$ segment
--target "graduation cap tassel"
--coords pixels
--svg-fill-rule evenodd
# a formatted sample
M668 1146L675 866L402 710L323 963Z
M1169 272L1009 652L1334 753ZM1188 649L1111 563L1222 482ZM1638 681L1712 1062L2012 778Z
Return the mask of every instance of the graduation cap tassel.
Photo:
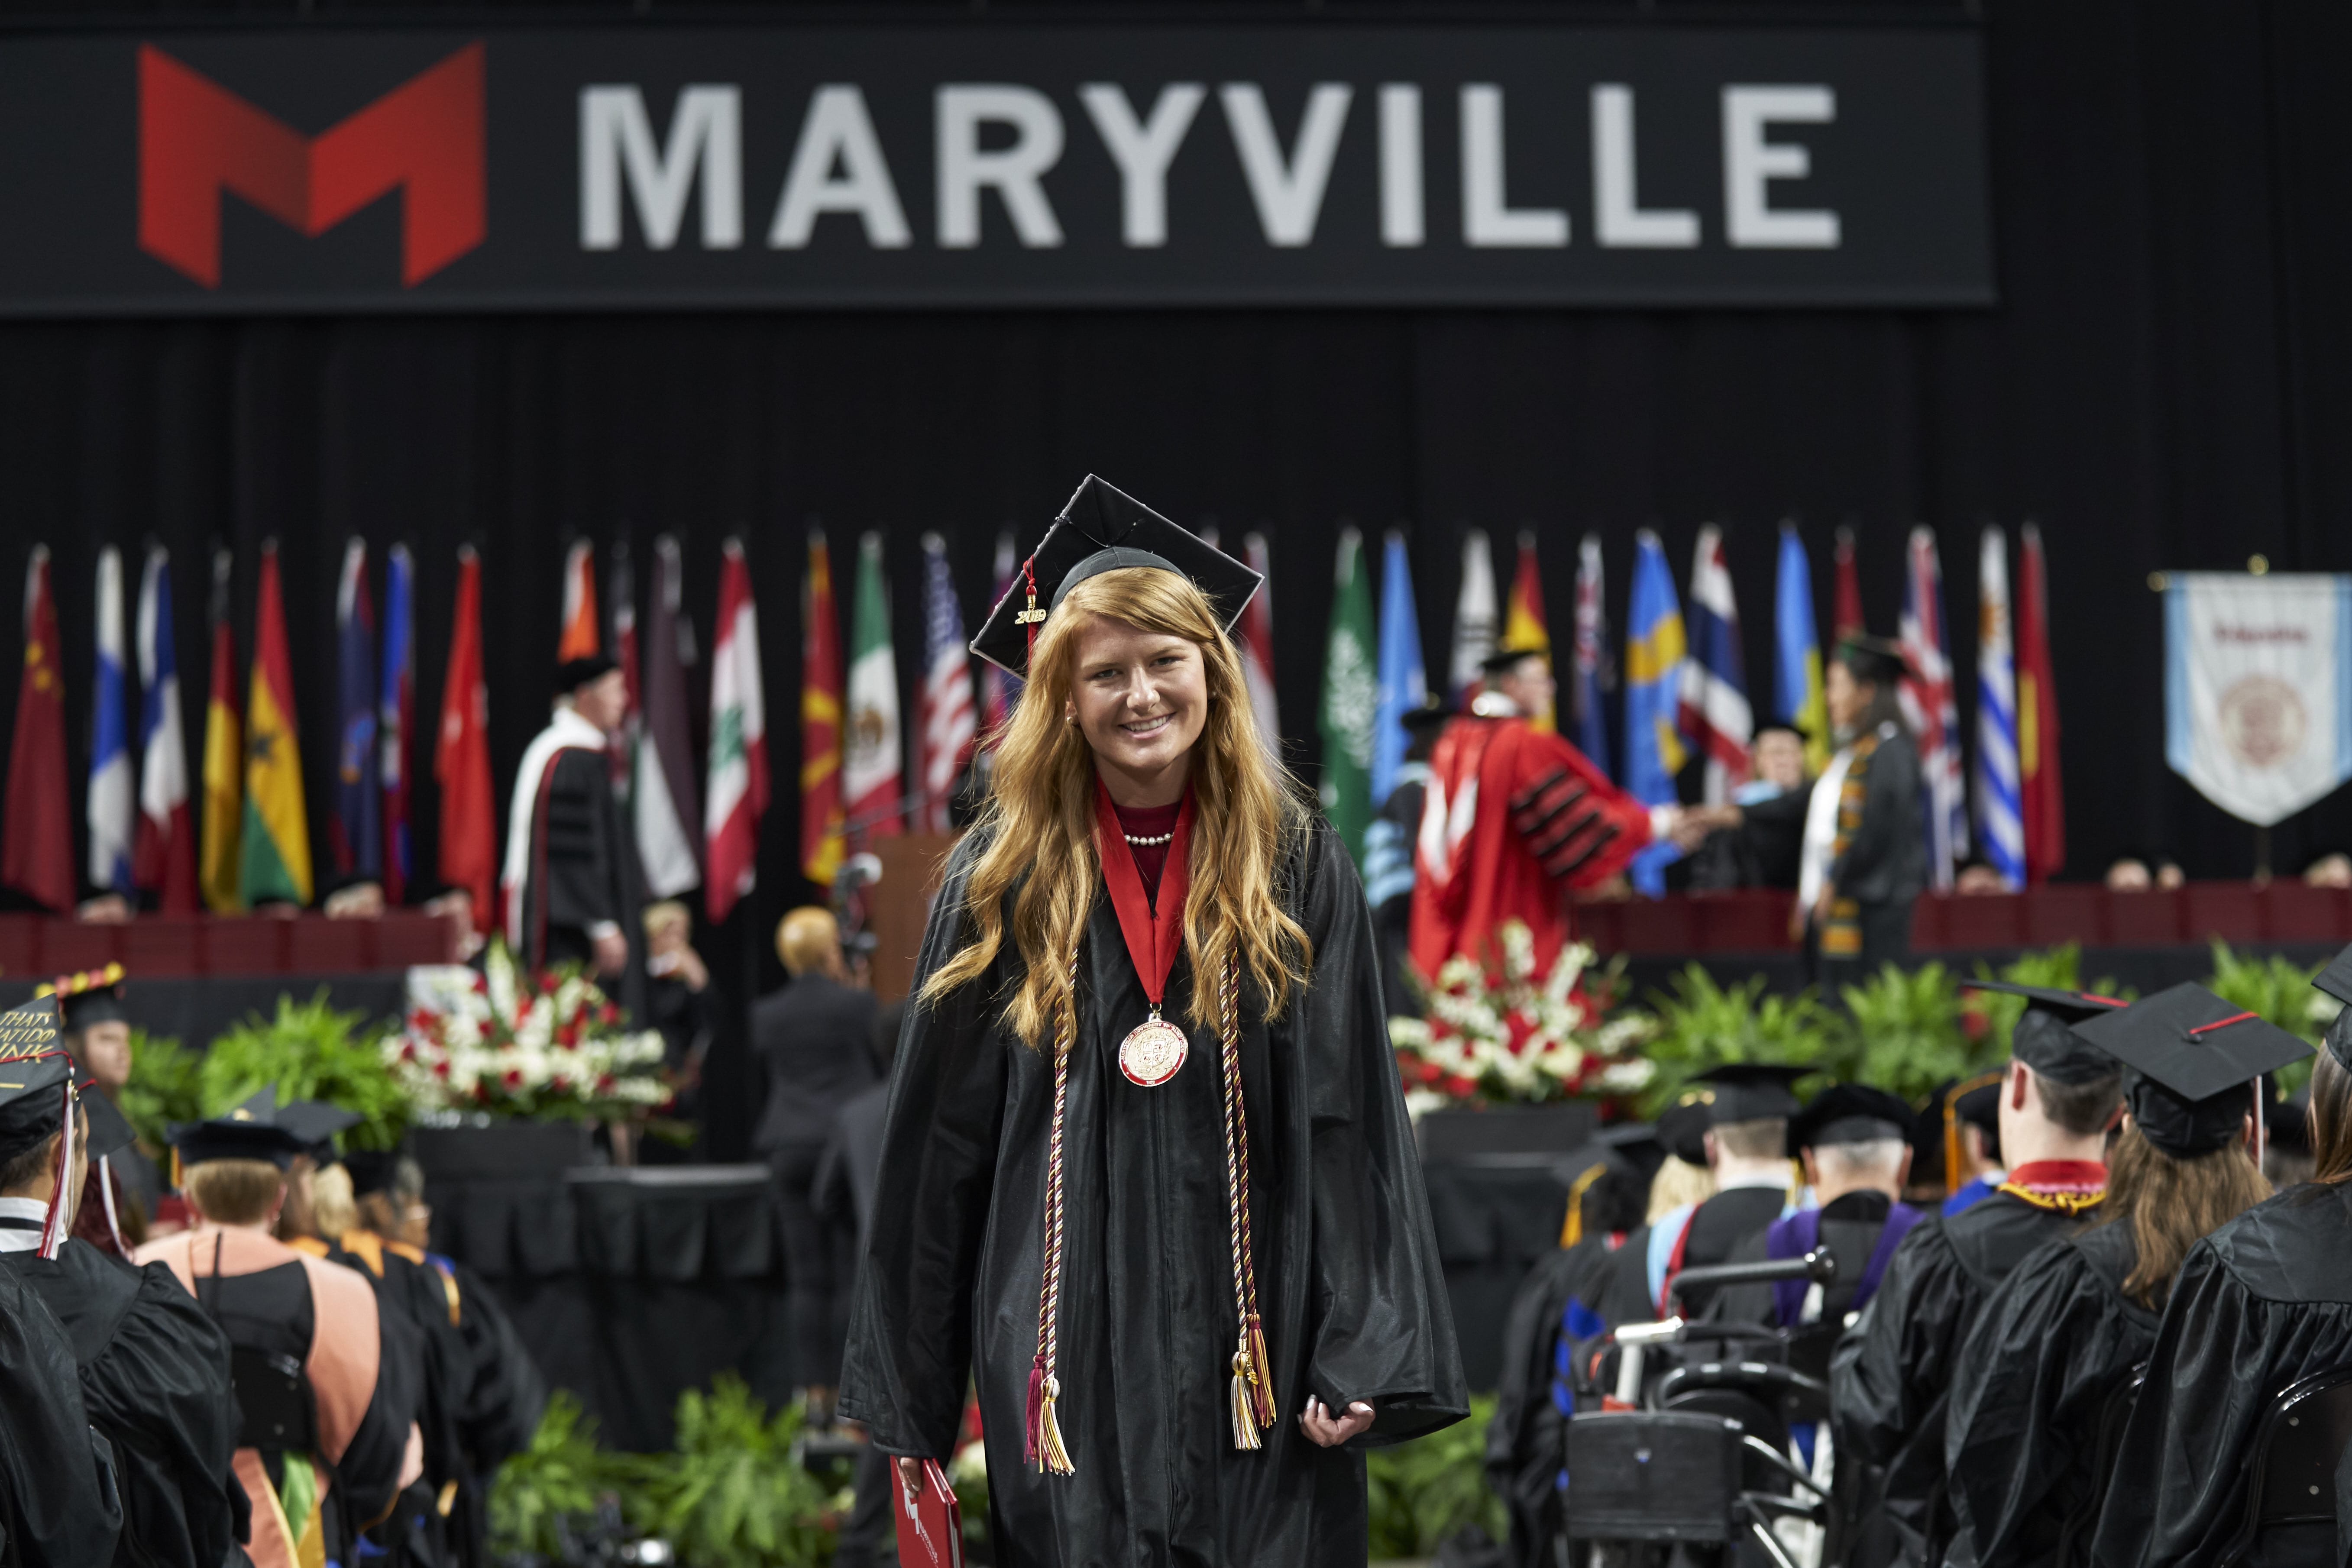
M99 1184L109 1232L118 1254L127 1259L131 1250L125 1242L120 1227L118 1207L110 1165L110 1155L100 1156L99 1163Z
M68 1210L71 1199L67 1185L68 1173L75 1164L76 1107L70 1072L60 1093L63 1110L58 1142L58 1152L54 1172L54 1184L39 1240L38 1255L45 1259L54 1259L67 1237Z
M1070 973L1070 990L1057 1013L1055 1055L1055 1089L1047 1159L1045 1246L1036 1351L1031 1373L1024 1425L1024 1458L1044 1474L1071 1475L1076 1470L1061 1435L1055 1407L1060 1392L1056 1371L1059 1279L1062 1258L1064 1129L1069 1059L1075 1037L1075 996L1078 960L1074 954Z

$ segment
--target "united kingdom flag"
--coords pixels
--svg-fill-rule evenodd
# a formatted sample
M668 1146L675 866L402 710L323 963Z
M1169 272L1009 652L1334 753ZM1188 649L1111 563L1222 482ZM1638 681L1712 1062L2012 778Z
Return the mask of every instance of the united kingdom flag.
M1898 637L1906 666L1899 694L1904 715L1916 740L1922 772L1922 801L1931 876L1938 889L1952 886L1955 864L1968 855L1969 838L1959 740L1948 634L1941 605L1940 568L1933 529L1918 525L1909 535L1906 572L1906 589Z

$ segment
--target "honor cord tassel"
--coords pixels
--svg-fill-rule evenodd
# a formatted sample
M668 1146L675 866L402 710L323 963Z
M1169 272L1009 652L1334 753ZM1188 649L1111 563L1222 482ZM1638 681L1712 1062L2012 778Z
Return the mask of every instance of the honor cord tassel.
M1219 1026L1224 1095L1224 1133L1228 1174L1229 1223L1239 1335L1231 1392L1234 1438L1237 1450L1260 1449L1259 1428L1272 1427L1278 1416L1272 1387L1273 1372L1257 1311L1250 1217L1248 1135L1239 1060L1238 961L1229 952L1222 968L1219 995Z
M1075 999L1079 960L1074 953L1070 970L1069 991L1057 1013L1055 1062L1055 1089L1047 1156L1045 1245L1036 1352L1032 1367L1024 1456L1043 1473L1070 1475L1076 1469L1060 1434L1055 1406L1060 1391L1055 1371L1059 1285L1062 1257L1064 1179L1064 1132L1069 1060L1075 1037Z

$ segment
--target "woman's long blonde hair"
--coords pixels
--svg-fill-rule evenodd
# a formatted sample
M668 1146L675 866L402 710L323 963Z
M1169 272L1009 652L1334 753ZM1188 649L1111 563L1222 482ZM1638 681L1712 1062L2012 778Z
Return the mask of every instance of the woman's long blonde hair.
M1203 593L1185 576L1158 568L1121 568L1085 579L1055 608L1035 641L1026 683L996 749L991 793L977 827L987 842L969 878L964 909L974 927L970 940L926 982L919 999L927 1005L985 973L1003 945L1005 893L1013 890L1011 928L1025 971L1004 1012L1011 1031L1034 1047L1051 1037L1057 1008L1071 995L1071 964L1100 882L1095 837L1097 773L1093 752L1077 725L1065 721L1080 637L1097 617L1185 639L1200 647L1206 674L1206 712L1189 775L1195 802L1182 931L1194 980L1185 1016L1204 1029L1217 1026L1215 975L1232 954L1255 980L1269 1017L1280 1016L1312 965L1311 942L1279 901L1276 870L1286 837L1307 827L1308 815L1257 731L1239 657Z

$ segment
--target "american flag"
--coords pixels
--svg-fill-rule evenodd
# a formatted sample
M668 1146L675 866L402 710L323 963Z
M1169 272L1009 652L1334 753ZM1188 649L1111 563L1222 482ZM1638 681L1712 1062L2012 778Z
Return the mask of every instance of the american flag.
M1918 744L1925 795L1923 802L1931 877L1939 889L1952 886L1956 863L1968 855L1969 839L1958 731L1947 629L1942 613L1940 568L1933 529L1918 525L1910 533L1906 556L1905 597L1898 634L1906 666L1900 689L1901 707Z
M949 807L959 774L971 756L977 730L970 658L942 536L935 531L924 534L926 656L924 682L920 700L920 826L927 832L944 834L950 830Z

